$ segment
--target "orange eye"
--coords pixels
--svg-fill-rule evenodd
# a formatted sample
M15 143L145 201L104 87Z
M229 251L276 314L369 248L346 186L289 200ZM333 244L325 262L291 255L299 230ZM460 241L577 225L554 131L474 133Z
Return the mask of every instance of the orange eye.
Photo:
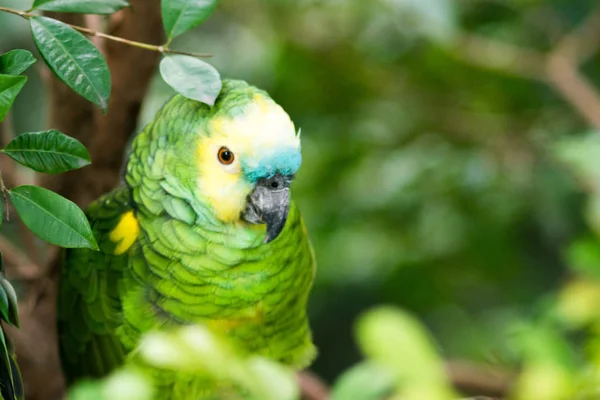
M218 152L218 158L221 163L227 165L231 164L234 160L234 154L229 149L225 147L221 147Z

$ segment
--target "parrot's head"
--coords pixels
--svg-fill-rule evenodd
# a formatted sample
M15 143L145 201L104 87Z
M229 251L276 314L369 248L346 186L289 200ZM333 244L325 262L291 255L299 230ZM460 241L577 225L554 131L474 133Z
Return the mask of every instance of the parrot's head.
M210 207L216 218L225 223L266 224L265 243L274 240L284 228L290 204L290 184L301 163L300 138L288 114L264 92L239 81L224 81L223 89L206 122L197 144L198 193Z

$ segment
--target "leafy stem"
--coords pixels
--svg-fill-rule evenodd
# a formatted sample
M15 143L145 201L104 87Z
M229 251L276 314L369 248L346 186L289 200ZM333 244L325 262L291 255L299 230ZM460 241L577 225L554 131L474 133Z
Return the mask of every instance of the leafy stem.
M103 38L109 40L126 44L130 46L158 52L162 54L172 54L185 55L200 58L208 58L213 56L211 54L190 52L175 50L168 48L170 41L169 41L164 45L153 45L146 43L134 41L100 32L87 28L70 24L65 24L86 35L90 36ZM17 15L23 18L28 19L37 15L27 12L13 9L6 7L0 7L0 12L5 12Z

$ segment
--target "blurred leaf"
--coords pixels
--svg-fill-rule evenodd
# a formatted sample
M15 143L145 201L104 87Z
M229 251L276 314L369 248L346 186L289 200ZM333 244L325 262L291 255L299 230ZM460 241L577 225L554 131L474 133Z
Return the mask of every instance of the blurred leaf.
M154 390L149 379L139 372L128 370L121 370L113 374L106 380L103 388L104 398L108 400L150 400L154 398Z
M106 400L103 394L102 386L101 382L94 381L88 380L83 380L76 383L70 388L66 397L67 400Z
M20 49L16 49L0 55L0 74L13 75L18 75L25 71L26 69L37 61L30 51Z
M126 0L35 0L32 9L37 9L47 11L80 13L93 14L111 14L125 7L129 6L129 2Z
M577 272L596 279L600 279L600 243L596 237L585 237L577 240L567 248L566 255L568 266Z
M0 75L0 123L4 120L16 97L26 82L28 77L20 76Z
M331 400L344 400L348 399L359 400L381 400L388 399L393 393L396 386L396 376L388 370L373 362L363 362L345 371L332 388Z
M22 382L18 368L8 339L5 335L3 327L0 327L0 341L2 344L2 348L0 348L0 380L3 384L0 388L0 399L13 400L23 400L23 393Z
M190 399L195 390L208 391L216 398L218 393L227 393L227 398L250 400L294 400L298 398L298 392L295 376L292 370L282 365L261 357L250 357L245 352L233 345L227 336L221 336L203 326L191 325L170 332L154 331L144 336L139 347L139 356L143 364L162 370L173 371L190 377L189 381L182 380L186 393L190 393ZM240 392L248 396L237 396ZM173 390L178 390L176 386Z
M196 58L182 55L165 56L160 64L160 72L166 83L179 93L188 98L202 102L211 106L213 105L221 90L222 84L218 71L209 64Z
M533 398L543 400L555 400L573 398L573 373L577 369L572 351L567 340L555 325L539 323L535 324L526 324L519 327L514 341L521 349L523 361L523 370L514 386L512 398L519 400L528 400Z
M509 398L517 400L529 400L533 399L540 400L556 400L573 399L572 384L571 378L560 365L554 364L532 362L527 363L519 377L517 382L512 390L514 394Z
M541 323L521 326L516 330L516 342L520 347L526 360L560 365L566 368L574 368L575 364L572 351L569 346L568 342L557 326L547 324Z
M217 0L162 0L161 4L163 24L169 40L199 25L210 16L216 6Z
M4 329L0 326L0 341L2 345L2 347L0 350L2 361L5 365L9 365L8 354L8 348L5 335L4 333ZM0 395L0 399L2 399L1 394Z
M68 392L67 400L151 400L155 399L151 378L153 374L148 374L147 376L126 364L125 366L113 372L107 377L103 379L94 381L86 380L76 383Z
M10 306L9 302L8 295L4 289L0 287L0 311L4 320L8 322L10 320L9 311Z
M600 189L600 163L596 160L600 159L600 133L593 131L581 136L563 138L557 141L553 148L554 155L561 161L575 174L577 178L584 182L587 187L593 190Z
M108 108L108 101L111 89L110 74L106 61L97 48L83 35L64 23L47 17L31 17L30 22L34 40L37 47L45 62L57 76L77 93L98 106L106 113Z
M12 140L2 151L19 163L36 171L54 174L80 168L90 164L90 157L88 152L84 145L77 140L58 131L53 130L41 132L23 133Z
M247 364L250 376L254 376L254 381L256 388L254 392L256 400L297 400L299 397L299 392L294 373L281 365L261 357L253 357L248 360Z
M370 359L388 369L391 373L395 374L400 393L407 398L414 399L432 400L451 399L453 395L452 389L447 381L442 361L435 350L428 334L416 319L399 309L391 307L378 307L368 312L359 319L357 327L357 333L359 345L364 354Z
M579 279L568 283L562 289L559 295L557 309L558 313L562 320L567 323L570 327L579 328L585 325L590 324L598 320L600 316L600 310L597 305L600 304L600 282L590 281Z
M27 227L40 238L58 246L70 248L88 248L97 250L98 248L87 219L83 212L75 204L59 195L41 187L29 185L21 185L10 190L10 197L17 212Z
M435 42L442 44L447 44L453 40L457 29L457 17L454 8L453 0L380 0L385 2L398 16L398 26L403 30L409 30L426 37Z

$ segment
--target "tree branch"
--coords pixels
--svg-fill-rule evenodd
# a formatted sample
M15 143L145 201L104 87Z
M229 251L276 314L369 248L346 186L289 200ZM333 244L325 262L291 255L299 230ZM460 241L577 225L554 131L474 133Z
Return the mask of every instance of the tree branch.
M495 368L484 366L461 360L453 360L446 362L446 371L450 380L455 388L466 395L473 396L486 396L503 398L508 392L512 384L514 377L508 372Z
M506 73L518 77L534 80L544 81L545 73L544 67L545 63L545 55L535 50L521 47L491 39L475 34L464 33L458 37L456 44L453 48L453 55L460 60L469 64L484 68Z
M593 127L600 128L600 95L593 85L579 70L579 66L597 52L600 47L600 8L592 13L577 27L564 36L549 53L545 54L536 50L517 46L472 34L464 34L460 36L452 54L462 61L477 66L507 73L519 77L542 82L552 86L559 95L566 101Z
M70 27L86 35L105 39L126 44L130 46L152 51L160 53L184 55L201 58L213 57L211 54L182 51L170 49L165 45L154 45L139 41L127 39L123 37L107 34L82 26L69 23L65 23ZM0 12L4 12L16 15L26 19L37 16L36 15L28 12L13 9L6 7L0 7Z
M302 371L297 374L297 378L300 389L301 390L302 400L327 400L329 397L329 391L327 387L323 381L316 375L309 371Z

